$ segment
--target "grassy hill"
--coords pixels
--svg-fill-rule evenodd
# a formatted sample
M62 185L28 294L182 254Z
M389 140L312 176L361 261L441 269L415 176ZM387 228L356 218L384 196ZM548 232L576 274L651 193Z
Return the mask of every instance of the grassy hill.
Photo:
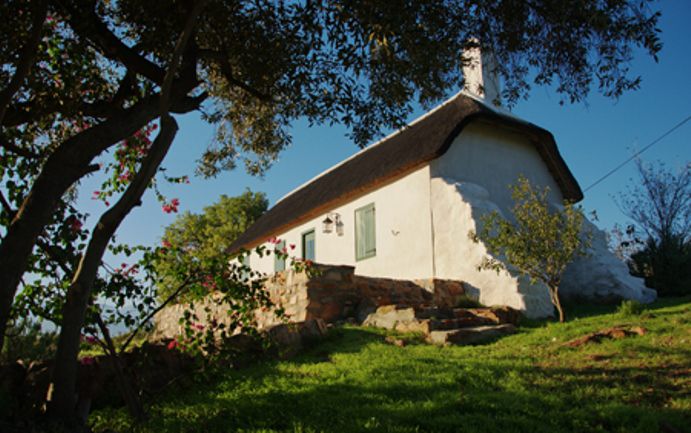
M518 334L478 347L436 347L417 342L414 336L402 337L410 343L402 348L384 341L387 333L372 329L353 327L334 329L328 339L300 357L287 361L269 361L241 370L217 371L210 380L173 389L150 403L150 421L134 427L123 410L100 410L90 417L95 431L180 432L521 432L691 432L691 298L680 299L658 301L640 314L622 314L609 307L572 308L572 320L565 324L538 322L523 324ZM642 326L649 331L645 335L568 347L564 342L613 325Z

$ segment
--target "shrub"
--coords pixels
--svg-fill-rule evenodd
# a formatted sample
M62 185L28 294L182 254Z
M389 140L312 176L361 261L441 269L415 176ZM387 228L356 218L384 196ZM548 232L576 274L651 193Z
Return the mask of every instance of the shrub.
M456 300L455 307L460 308L480 308L484 306L477 300L465 294L460 296Z
M56 348L57 336L54 332L46 332L42 330L39 322L35 322L28 319L21 319L10 328L7 332L0 357L0 363L4 364L13 362L20 359L26 361L50 359L53 355Z
M620 194L617 201L622 211L636 223L625 230L628 238L622 240L618 248L623 254L633 275L644 278L647 286L656 289L661 296L670 295L675 296L691 293L691 163L687 162L676 172L667 168L662 163L654 164L646 164L637 159L637 165L640 182L637 186L631 186L626 194Z
M558 209L548 200L549 188L533 187L527 178L521 176L516 185L512 186L512 197L515 205L511 208L512 219L505 219L498 212L494 211L481 217L481 227L478 233L471 231L468 236L476 243L483 242L490 255L484 257L478 269L489 269L498 272L507 270L506 264L496 257L505 257L507 263L513 266L522 274L530 278L532 283L540 282L546 285L549 291L550 298L558 313L560 322L564 322L566 318L560 301L559 290L562 274L566 267L575 257L585 256L590 245L590 233L581 234L582 224L584 217L582 209L566 202Z
M645 279L646 286L657 289L659 296L680 296L691 294L691 242L684 242L680 236L673 236L668 239L657 241L651 238L646 242L644 247L630 256L629 265L630 272L634 275Z
M617 309L618 314L624 317L638 316L645 310L645 306L639 302L634 300L624 300Z

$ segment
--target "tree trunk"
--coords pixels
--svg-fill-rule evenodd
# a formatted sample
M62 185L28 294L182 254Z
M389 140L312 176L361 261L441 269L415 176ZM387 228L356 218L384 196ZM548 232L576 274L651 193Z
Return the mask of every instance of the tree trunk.
M28 261L37 239L43 229L50 221L55 207L70 186L95 168L90 165L92 160L104 150L116 143L130 136L157 117L158 97L150 97L101 123L78 134L63 142L47 161L10 225L4 238L0 244L0 348L2 346L12 303L20 280L26 270Z
M61 420L67 424L73 424L75 420L75 389L80 336L91 295L91 290L107 245L121 222L134 207L139 204L141 197L157 171L171 144L177 131L177 124L171 116L166 115L161 117L161 129L142 165L123 195L114 206L103 214L94 229L87 248L80 262L67 295L67 299L63 309L63 321L56 354L52 380L52 392L49 403L49 413L51 417Z
M558 292L558 284L549 286L550 296L554 305L557 310L560 323L565 323L566 319L565 313L561 304L560 298Z

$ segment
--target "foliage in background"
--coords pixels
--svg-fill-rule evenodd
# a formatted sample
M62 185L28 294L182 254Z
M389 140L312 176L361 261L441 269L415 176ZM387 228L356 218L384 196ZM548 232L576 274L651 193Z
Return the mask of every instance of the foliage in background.
M26 365L32 361L50 359L55 351L57 340L55 332L43 331L41 327L41 323L37 321L33 321L29 318L23 318L16 321L8 331L6 339L0 355L0 365L7 365L18 360L22 360Z
M655 164L636 161L640 181L630 186L627 192L619 194L617 202L626 215L636 223L626 228L625 234L617 233L619 243L616 247L627 262L632 275L644 278L647 286L656 289L661 296L691 294L691 163L686 163L676 173L661 163Z
M680 236L674 236L661 243L649 238L642 249L631 255L629 266L631 273L636 276L644 278L646 286L656 289L661 296L679 296L691 293L691 240L682 241Z
M484 244L491 256L485 256L479 267L486 270L504 271L508 269L503 260L529 278L533 284L539 282L545 284L549 290L551 301L557 309L560 323L565 321L565 314L561 304L558 291L561 281L561 276L567 265L577 256L584 256L590 244L590 233L581 233L584 217L582 209L565 202L562 209L555 209L548 200L549 188L535 189L526 178L520 177L517 185L512 187L513 206L510 219L505 219L495 211L482 216L480 232L470 232L471 239Z
M218 202L204 208L201 214L186 212L177 217L175 221L165 229L162 241L162 245L166 253L161 255L156 262L155 270L159 278L158 296L162 299L168 297L185 278L185 273L180 273L181 262L188 262L188 267L208 261L227 260L229 245L265 212L268 206L268 201L264 193L254 193L248 190L237 197L221 196Z

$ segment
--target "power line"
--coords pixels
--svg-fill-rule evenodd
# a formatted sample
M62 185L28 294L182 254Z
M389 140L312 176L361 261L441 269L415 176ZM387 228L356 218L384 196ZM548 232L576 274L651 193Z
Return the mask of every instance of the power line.
M691 119L691 115L690 115L656 139L641 149L640 151L636 152L630 157L611 170L593 183L582 191L586 192L613 174L621 168L641 154L648 149L682 126Z

